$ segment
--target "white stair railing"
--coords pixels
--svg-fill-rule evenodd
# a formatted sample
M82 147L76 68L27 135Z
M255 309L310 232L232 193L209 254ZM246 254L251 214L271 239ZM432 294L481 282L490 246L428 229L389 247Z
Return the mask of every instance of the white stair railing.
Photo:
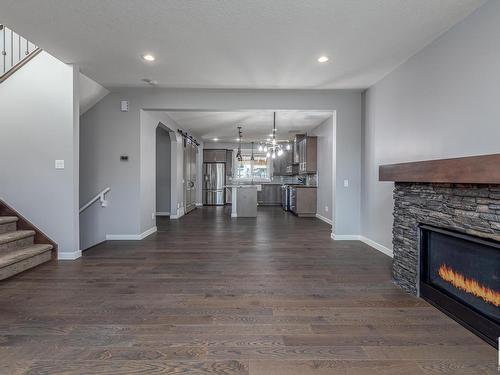
M15 32L4 25L0 24L0 83L6 79L20 67L41 51L40 48L25 38Z
M110 191L110 187L108 187L99 193L86 204L80 208L79 213L81 213L91 206L93 203L99 200L101 204L101 207L107 207L108 203L109 202L105 199L105 195Z

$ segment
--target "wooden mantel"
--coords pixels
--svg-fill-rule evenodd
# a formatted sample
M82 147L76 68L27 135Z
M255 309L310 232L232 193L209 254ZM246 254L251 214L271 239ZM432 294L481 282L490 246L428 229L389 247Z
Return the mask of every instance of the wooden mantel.
M410 182L456 183L500 184L500 154L492 154L477 156L423 161L384 165L379 166L379 181Z

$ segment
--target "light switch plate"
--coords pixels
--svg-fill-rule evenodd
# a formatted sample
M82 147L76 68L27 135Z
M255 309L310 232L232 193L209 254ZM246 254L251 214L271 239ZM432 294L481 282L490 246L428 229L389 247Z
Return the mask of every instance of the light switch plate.
M344 181L344 187L348 187L349 185L349 181L350 180L346 179Z
M127 101L121 101L120 104L120 110L123 112L128 112L129 110L129 102Z
M63 169L65 168L64 161L65 160L55 160L55 169Z

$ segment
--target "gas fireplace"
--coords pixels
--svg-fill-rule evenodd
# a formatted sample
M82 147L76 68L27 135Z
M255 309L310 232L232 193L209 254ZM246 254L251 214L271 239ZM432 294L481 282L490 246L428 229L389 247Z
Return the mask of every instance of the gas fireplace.
M492 345L497 348L500 334L500 179L500 153L457 158L429 160L379 166L379 181L394 181L393 267L392 273L395 283L406 291L427 300Z
M421 297L425 299L474 332L495 347L500 334L500 242L489 240L428 225L420 225L420 274L419 293Z

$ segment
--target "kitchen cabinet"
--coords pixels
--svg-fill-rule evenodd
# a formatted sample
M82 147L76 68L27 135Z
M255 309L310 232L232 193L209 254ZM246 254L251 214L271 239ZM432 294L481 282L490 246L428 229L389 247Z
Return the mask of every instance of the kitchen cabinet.
M273 176L288 176L298 174L298 169L293 167L293 149L289 150L284 150L282 155L273 159Z
M317 137L313 136L307 136L298 141L299 165L299 174L312 174L317 172Z
M227 150L223 149L220 150L216 149L204 149L203 154L203 162L206 163L226 162Z
M290 193L290 209L295 215L305 217L313 217L316 215L317 199L317 187L297 186L292 186Z
M291 151L284 151L284 152L279 158L278 155L275 159L271 159L273 160L273 175L276 176L283 176L287 175L288 157L289 154L291 154Z
M297 134L295 137L293 145L293 164L298 164L301 162L300 161L299 154L300 156L299 149L299 144L301 140L305 138L305 134Z
M273 176L282 176L281 169L281 158L277 157L274 159L270 159L272 160L273 172Z
M226 177L233 177L233 151L231 150L226 150Z
M281 205L281 185L277 184L262 184L262 190L257 192L257 200L259 205Z
M292 148L291 150L287 151L286 155L285 164L285 171L284 175L290 176L299 174L298 173L298 164L294 163L294 149Z
M299 170L298 169L299 165L297 164L291 164L286 167L286 175L289 176L295 176L299 174Z

